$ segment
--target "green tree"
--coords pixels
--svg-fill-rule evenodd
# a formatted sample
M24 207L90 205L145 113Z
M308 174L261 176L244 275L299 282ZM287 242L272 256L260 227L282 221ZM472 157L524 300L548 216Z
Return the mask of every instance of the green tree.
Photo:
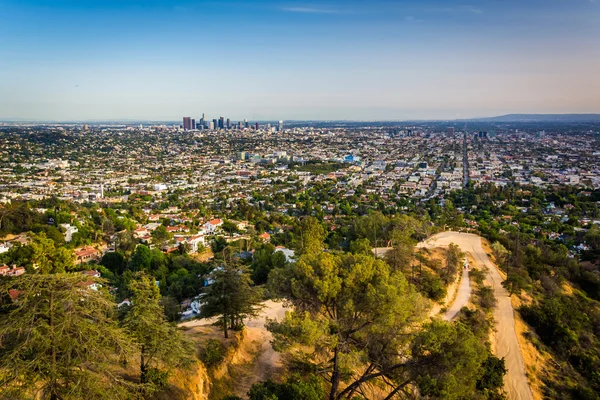
M282 268L286 262L286 256L280 251L275 252L275 247L271 244L268 243L258 247L254 253L251 267L252 271L251 277L255 284L259 285L267 282L268 275L271 270L275 268Z
M510 257L510 251L505 248L501 243L496 241L497 242L492 243L491 248L492 248L492 252L499 267L506 269L508 261Z
M504 381L504 377L507 371L504 358L500 359L491 354L490 354L486 360L482 363L483 373L476 383L476 386L478 391L488 395L488 398L498 398L498 393L502 391Z
M45 233L35 234L30 233L31 241L27 246L30 246L32 253L29 261L32 268L37 271L44 274L53 273L58 273L70 271L75 269L75 256L72 250L67 249L63 247L56 247L54 241L46 237Z
M233 329L242 325L244 319L250 316L256 316L260 310L261 294L257 288L253 287L251 278L245 267L230 262L213 270L211 274L212 284L208 286L199 315L203 318L218 316L223 329L224 337L228 338L228 329Z
M507 279L501 283L509 293L511 295L517 294L518 295L524 290L528 289L530 286L531 280L526 270L518 268L511 268L507 275Z
M600 227L596 225L593 225L588 231L585 235L584 239L590 246L593 250L600 250Z
M250 400L315 400L322 400L325 395L322 384L317 376L311 375L306 379L302 379L299 375L295 374L290 377L283 383L279 383L269 380L252 385L248 393L248 396Z
M414 365L415 380L422 395L434 398L455 399L470 398L475 391L478 378L483 375L482 363L487 359L487 349L473 333L463 324L459 322L451 323L436 321L425 326L423 330L414 341L411 346L412 361Z
M324 242L327 236L327 233L325 229L317 219L313 217L306 217L302 219L300 226L300 232L298 236L299 243L298 244L298 255L307 254L320 252L324 246Z
M151 234L153 242L153 243L160 247L170 240L172 238L172 234L171 233L167 231L166 227L163 225L159 225Z
M447 284L455 279L459 269L461 261L464 255L460 251L459 247L455 243L450 243L446 256L446 265L443 277Z
M152 254L151 250L148 246L142 245L138 245L135 249L135 251L132 256L129 263L129 269L135 272L142 271L146 271L150 269L152 260Z
M0 398L11 398L30 397L37 393L44 399L123 398L125 389L121 380L111 374L107 366L130 353L132 346L124 331L119 328L112 317L115 306L104 290L95 290L89 287L90 278L81 274L27 274L13 279L0 281L0 293L4 296L9 290L17 296L13 303L3 303L0 318L0 357L3 361L0 367ZM98 285L104 281L92 279Z
M126 263L125 258L122 253L118 252L106 252L100 261L100 265L102 265L109 269L112 273L118 276L122 275L126 267Z
M360 254L369 255L373 254L369 239L365 238L361 239L358 239L351 242L350 243L350 252L354 254Z
M349 398L364 384L406 366L405 359L399 352L410 335L407 330L410 323L417 320L421 310L419 297L400 272L394 271L383 261L364 255L340 255L320 252L304 254L297 262L272 272L268 283L272 292L291 301L295 307L281 323L270 322L268 328L274 333L274 347L282 351L290 349L293 344L303 345L292 354L299 361L323 372L330 385L329 399ZM342 380L349 384L346 389L341 390ZM364 373L357 374L361 369Z
M228 220L225 220L222 225L221 228L231 236L235 233L238 232L237 225L234 223Z
M189 360L189 356L192 352L188 342L183 337L176 326L170 325L165 316L160 294L154 279L143 273L138 273L135 279L128 285L131 295L130 299L132 304L123 321L123 327L134 337L139 353L139 360L141 383L148 385L149 391L164 383L169 369L183 365ZM159 368L167 370L163 371Z

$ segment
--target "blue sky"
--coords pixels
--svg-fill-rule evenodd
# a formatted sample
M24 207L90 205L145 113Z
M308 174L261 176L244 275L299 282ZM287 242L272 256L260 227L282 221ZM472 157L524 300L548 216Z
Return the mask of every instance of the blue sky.
M235 119L353 119L357 120L440 119L518 113L600 112L600 0L505 0L317 1L67 0L0 0L0 118L69 120L104 119L179 119L183 115L215 117L225 115Z

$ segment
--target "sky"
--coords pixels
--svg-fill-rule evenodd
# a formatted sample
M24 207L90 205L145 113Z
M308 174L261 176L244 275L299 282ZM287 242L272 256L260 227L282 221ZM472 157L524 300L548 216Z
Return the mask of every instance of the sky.
M416 0L320 1L230 0L218 1L178 0L0 0L0 119L55 120L180 120L183 116L215 118L222 115L235 120L335 120L450 119L500 115L510 113L600 113L600 0Z

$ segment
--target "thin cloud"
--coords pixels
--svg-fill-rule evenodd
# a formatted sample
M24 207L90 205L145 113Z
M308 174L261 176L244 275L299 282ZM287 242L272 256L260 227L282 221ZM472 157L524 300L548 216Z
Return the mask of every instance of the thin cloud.
M468 5L453 7L440 7L430 8L427 10L431 12L446 13L456 13L467 12L473 14L482 14L484 13L483 9Z
M341 11L336 9L317 8L309 7L285 7L281 8L282 11L298 13L317 14L334 14L341 13Z
M470 6L465 6L464 9L469 12L475 14L483 14L483 10Z
M407 16L403 19L407 22L412 23L419 23L424 21L421 19L419 19L413 16Z

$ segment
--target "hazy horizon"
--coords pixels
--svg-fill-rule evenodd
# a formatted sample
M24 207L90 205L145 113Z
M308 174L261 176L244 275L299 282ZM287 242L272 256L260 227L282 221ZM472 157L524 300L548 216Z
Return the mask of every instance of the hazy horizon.
M50 120L54 121L129 120L178 121L184 116L198 117L203 113L212 118L223 115L234 120L351 120L359 121L443 120L490 117L508 114L600 113L600 47L597 43L600 36L600 0L485 0L472 2L431 0L357 2L353 1L227 1L105 0L0 0L0 14L5 22L0 29L0 120Z

